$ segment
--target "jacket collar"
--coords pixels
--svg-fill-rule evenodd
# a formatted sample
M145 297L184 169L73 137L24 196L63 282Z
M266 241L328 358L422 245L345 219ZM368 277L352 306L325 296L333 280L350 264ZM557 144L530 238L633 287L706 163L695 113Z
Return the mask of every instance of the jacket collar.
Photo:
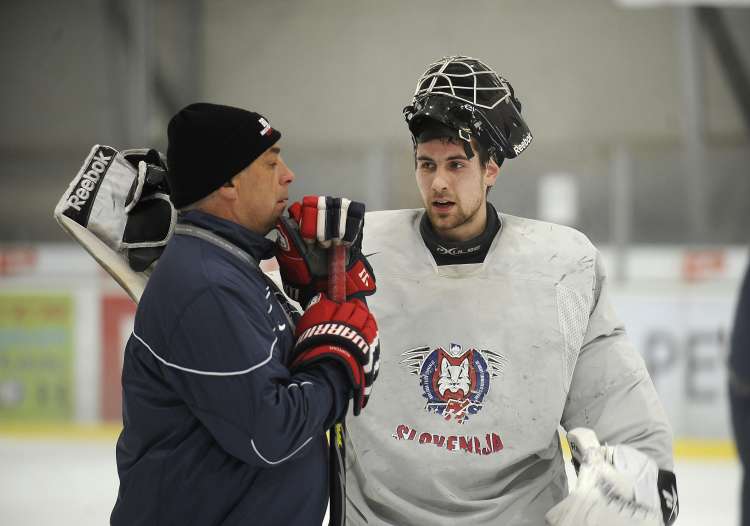
M249 254L259 261L273 257L275 249L275 243L265 237L238 224L198 210L192 210L179 215L178 222L190 224L210 231L235 245Z

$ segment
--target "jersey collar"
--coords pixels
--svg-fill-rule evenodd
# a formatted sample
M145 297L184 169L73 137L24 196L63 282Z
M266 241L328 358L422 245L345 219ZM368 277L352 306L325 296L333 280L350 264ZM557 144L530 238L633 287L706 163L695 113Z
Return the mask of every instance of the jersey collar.
M476 263L482 263L501 225L496 209L487 201L487 223L483 232L474 238L461 242L456 242L445 240L439 237L433 228L426 213L421 217L419 228L422 239L434 258L437 266Z

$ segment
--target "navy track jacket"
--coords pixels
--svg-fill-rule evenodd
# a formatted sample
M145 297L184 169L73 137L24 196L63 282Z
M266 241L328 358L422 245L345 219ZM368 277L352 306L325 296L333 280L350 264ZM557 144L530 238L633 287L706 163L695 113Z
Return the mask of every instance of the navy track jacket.
M123 428L116 450L120 487L111 518L112 525L321 525L328 499L328 455L325 432L347 409L349 382L336 364L323 364L307 372L291 375L287 367L294 340L293 329L267 278L228 251L197 237L177 234L170 240L148 283L138 307L134 330L125 349L123 372ZM198 211L183 214L179 221L209 230L259 260L272 256L273 244L265 238L238 225Z

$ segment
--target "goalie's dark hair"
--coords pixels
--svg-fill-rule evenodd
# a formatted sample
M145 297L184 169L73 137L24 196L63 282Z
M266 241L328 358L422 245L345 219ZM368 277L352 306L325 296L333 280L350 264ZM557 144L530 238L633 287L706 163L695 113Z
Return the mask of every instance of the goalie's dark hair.
M465 147L465 143L464 139L460 138L457 131L450 128L438 121L430 119L426 119L422 124L418 132L413 136L414 146L414 161L416 167L416 149L417 145L436 139L442 140ZM475 138L472 138L471 143L472 149L477 152L481 167L484 169L491 158L491 156L488 148ZM494 160L501 167L504 158L500 157Z

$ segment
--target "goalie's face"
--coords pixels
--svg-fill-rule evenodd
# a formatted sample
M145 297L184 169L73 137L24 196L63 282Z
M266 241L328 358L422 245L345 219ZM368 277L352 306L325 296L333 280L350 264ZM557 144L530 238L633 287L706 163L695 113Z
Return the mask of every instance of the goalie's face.
M483 232L486 224L486 195L488 187L494 185L499 169L495 161L489 160L483 167L476 151L472 158L468 160L462 144L447 139L438 138L417 145L416 156L416 181L422 197L427 215L436 233L444 239L454 241L464 241L474 238Z
M267 150L259 157L232 179L233 187L227 188L227 192L233 190L232 211L238 223L253 231L265 235L271 230L286 207L288 202L288 186L293 182L295 175L282 159L280 146L276 145Z

